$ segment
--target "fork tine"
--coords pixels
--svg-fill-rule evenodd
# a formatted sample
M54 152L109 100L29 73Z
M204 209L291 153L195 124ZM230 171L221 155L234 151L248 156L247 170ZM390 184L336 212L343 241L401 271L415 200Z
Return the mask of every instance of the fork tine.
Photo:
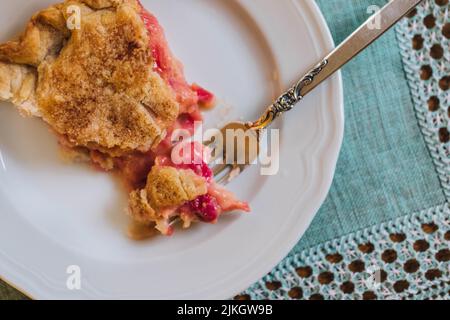
M213 166L214 177L215 181L220 184L226 184L229 176L233 169L233 166L231 165L218 165L214 167Z
M215 177L219 176L226 168L231 166L228 164L216 164L211 168Z
M222 176L221 178L217 179L216 180L217 183L221 185L226 185L229 181L230 175L229 173L227 174Z
M221 170L221 171L214 175L214 179L216 180L216 182L222 181L221 180L223 177L228 175L232 168L230 167L232 166L226 166L226 167Z

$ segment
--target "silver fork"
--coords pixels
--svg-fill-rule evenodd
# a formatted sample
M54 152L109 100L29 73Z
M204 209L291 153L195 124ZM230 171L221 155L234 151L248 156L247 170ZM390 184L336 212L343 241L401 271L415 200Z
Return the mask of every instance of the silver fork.
M296 104L321 83L332 75L376 40L398 22L403 17L418 5L423 0L392 0L370 18L352 34L303 77L291 88L277 99L264 113L257 121L245 123L241 122L233 122L228 124L220 130L223 140L223 146L227 145L227 130L242 130L248 134L254 135L259 145L262 131L271 125L282 114L293 109ZM215 151L216 156L212 158L210 165L218 182L224 185L237 176L256 160L259 154L259 147L256 153L248 147L243 150L235 150L234 154L245 154L244 161L237 161L237 158L228 156L227 149ZM214 149L214 141L205 141L205 145Z
M231 122L220 130L223 141L222 146L227 146L227 130L235 131L241 130L255 137L259 146L262 132L267 128L280 116L284 113L291 110L309 93L376 40L393 26L403 17L418 5L423 0L392 0L370 18L352 34L303 77L291 88L278 98L264 113L257 121L245 123L241 122ZM210 164L217 182L224 185L237 176L256 160L259 155L259 148L254 152L248 148L241 150L233 150L235 155L240 153L246 156L239 159L244 161L238 161L236 157L231 158L224 147L223 150L215 150ZM212 149L216 149L215 138L208 141L204 141L204 145ZM176 224L181 219L175 218L170 224Z

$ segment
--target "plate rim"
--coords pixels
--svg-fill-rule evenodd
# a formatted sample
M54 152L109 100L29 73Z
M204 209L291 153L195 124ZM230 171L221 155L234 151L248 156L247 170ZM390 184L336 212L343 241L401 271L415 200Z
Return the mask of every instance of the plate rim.
M328 168L330 172L325 179L325 186L321 198L313 210L315 212L309 215L306 223L298 228L298 236L291 239L285 250L279 250L273 259L279 262L273 263L272 267L268 268L255 279L248 281L241 285L240 290L224 290L224 296L228 292L227 296L231 297L244 291L254 284L261 280L278 266L286 258L296 245L300 241L311 224L325 201L331 188L335 173L338 160L344 139L345 120L344 87L341 69L339 70L328 80L333 93L337 95L336 99L339 107L338 113L339 123L337 142L334 146L335 152L333 153L332 166ZM319 6L314 0L290 0L293 2L298 2L303 1L308 6L315 21L321 30L314 30L324 38L323 49L330 51L324 53L325 55L336 47L331 31ZM317 50L317 42L314 43ZM307 31L311 32L311 28ZM320 89L319 87L315 89Z

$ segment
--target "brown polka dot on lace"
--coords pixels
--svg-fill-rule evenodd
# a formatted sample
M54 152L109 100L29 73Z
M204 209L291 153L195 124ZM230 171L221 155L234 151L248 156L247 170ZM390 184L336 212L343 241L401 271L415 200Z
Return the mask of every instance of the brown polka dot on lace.
M444 91L447 91L449 89L450 85L450 76L444 76L444 77L440 79L439 84L440 89Z
M449 0L435 0L435 3L440 6L444 6L448 4L449 2Z
M448 39L450 39L450 23L447 23L443 26L442 31L443 36L447 38Z
M430 234L432 234L438 231L439 227L434 223L429 223L427 224L422 224L422 229L425 233Z
M397 233L399 234L392 234L389 236L392 242L399 243L400 243L406 240L406 235L401 233Z
M436 260L438 260L440 262L446 262L450 261L450 250L448 249L443 249L439 251L438 251L435 256Z
M358 246L358 249L363 253L368 254L372 253L375 249L374 245L371 243L365 243L367 244L362 244Z
M433 14L429 14L429 15L425 17L423 21L425 26L429 29L434 28L436 25L436 19Z
M382 260L386 263L390 263L388 264L395 262L397 259L397 253L395 250L389 249L383 252L381 256Z
M299 287L294 287L296 288L292 288L288 293L289 297L292 299L302 299L303 297L303 290Z
M360 273L364 271L365 269L365 263L361 260L356 260L352 262L351 262L348 267L349 270L354 273Z
M430 247L430 245L426 240L420 239L422 240L417 240L413 245L414 250L418 252L423 252L427 251Z
M419 262L415 259L411 259L407 261L406 261L404 265L404 269L406 273L415 273L419 270L420 266Z
M234 300L242 301L246 301L251 300L251 299L250 295L245 294L243 295L239 295L235 296Z
M433 75L433 70L431 66L429 65L425 65L421 67L420 74L420 78L425 81L431 79L431 78Z
M437 96L434 96L430 97L427 103L428 103L428 107L429 111L434 112L439 110L440 106L440 101L438 97Z
M372 291L367 291L363 293L363 300L377 300L377 298L376 294Z
M312 276L313 271L311 267L307 266L305 267L300 267L296 269L297 274L302 278L308 278Z
M395 282L393 286L393 287L396 293L401 293L408 289L410 285L408 281L404 280L400 280L396 282Z
M314 294L310 296L310 300L324 300L324 297L320 294Z
M450 241L450 231L447 231L444 236L444 239L448 241Z
M337 253L335 254L330 254L326 256L326 260L331 263L333 264L337 264L343 261L343 256Z
M318 278L318 282L322 285L327 285L334 281L334 274L331 272L323 272L319 274Z
M274 282L268 282L266 283L266 287L268 290L275 291L281 288L282 286L281 282L277 281L272 281Z
M431 47L430 51L430 55L433 59L438 60L442 59L442 58L444 54L444 50L440 44L435 44ZM422 44L423 46L423 43Z
M408 13L406 16L406 17L410 18L414 18L412 17L416 16L417 12L417 9L415 8L413 9L409 12Z
M415 35L412 40L412 45L413 49L417 50L421 50L423 48L424 38L420 35Z
M442 271L441 271L438 269L429 269L425 274L425 278L430 281L433 281L441 277L442 277Z
M341 291L345 294L352 294L354 292L355 288L355 287L354 283L350 281L345 281L347 282L342 283L340 287Z
M442 143L446 143L450 141L450 133L447 128L440 128L439 131L439 139Z

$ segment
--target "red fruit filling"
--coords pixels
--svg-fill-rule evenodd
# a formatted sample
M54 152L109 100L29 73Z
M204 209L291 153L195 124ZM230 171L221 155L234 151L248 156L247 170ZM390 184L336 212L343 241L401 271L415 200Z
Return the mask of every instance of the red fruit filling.
M201 220L205 222L213 222L217 220L219 216L219 206L216 199L210 195L206 194L198 197L198 198L188 203L189 208L192 212L196 213Z
M190 87L197 93L199 107L200 106L204 108L209 108L213 107L215 100L215 98L213 94L196 84L194 84Z
M197 216L201 221L212 223L216 221L223 212L226 212L238 210L246 212L250 211L249 205L244 202L238 201L232 193L217 185L213 179L213 173L205 160L208 154L202 144L193 142L186 146L186 150L191 150L189 155L183 154L184 148L181 148L180 155L172 155L172 158L166 157L158 157L155 162L158 166L171 166L180 169L189 169L199 176L203 177L208 183L208 193L199 197L194 200L187 203L178 210L185 214ZM174 164L172 160L173 156L177 156L182 160L182 164Z
M190 85L185 81L183 66L172 54L170 50L162 28L156 17L149 12L141 5L141 16L148 31L150 40L150 46L153 58L155 62L154 69L172 88L181 107L180 113L198 113L198 106L207 107L211 107L214 103L214 95L208 91L197 85Z

